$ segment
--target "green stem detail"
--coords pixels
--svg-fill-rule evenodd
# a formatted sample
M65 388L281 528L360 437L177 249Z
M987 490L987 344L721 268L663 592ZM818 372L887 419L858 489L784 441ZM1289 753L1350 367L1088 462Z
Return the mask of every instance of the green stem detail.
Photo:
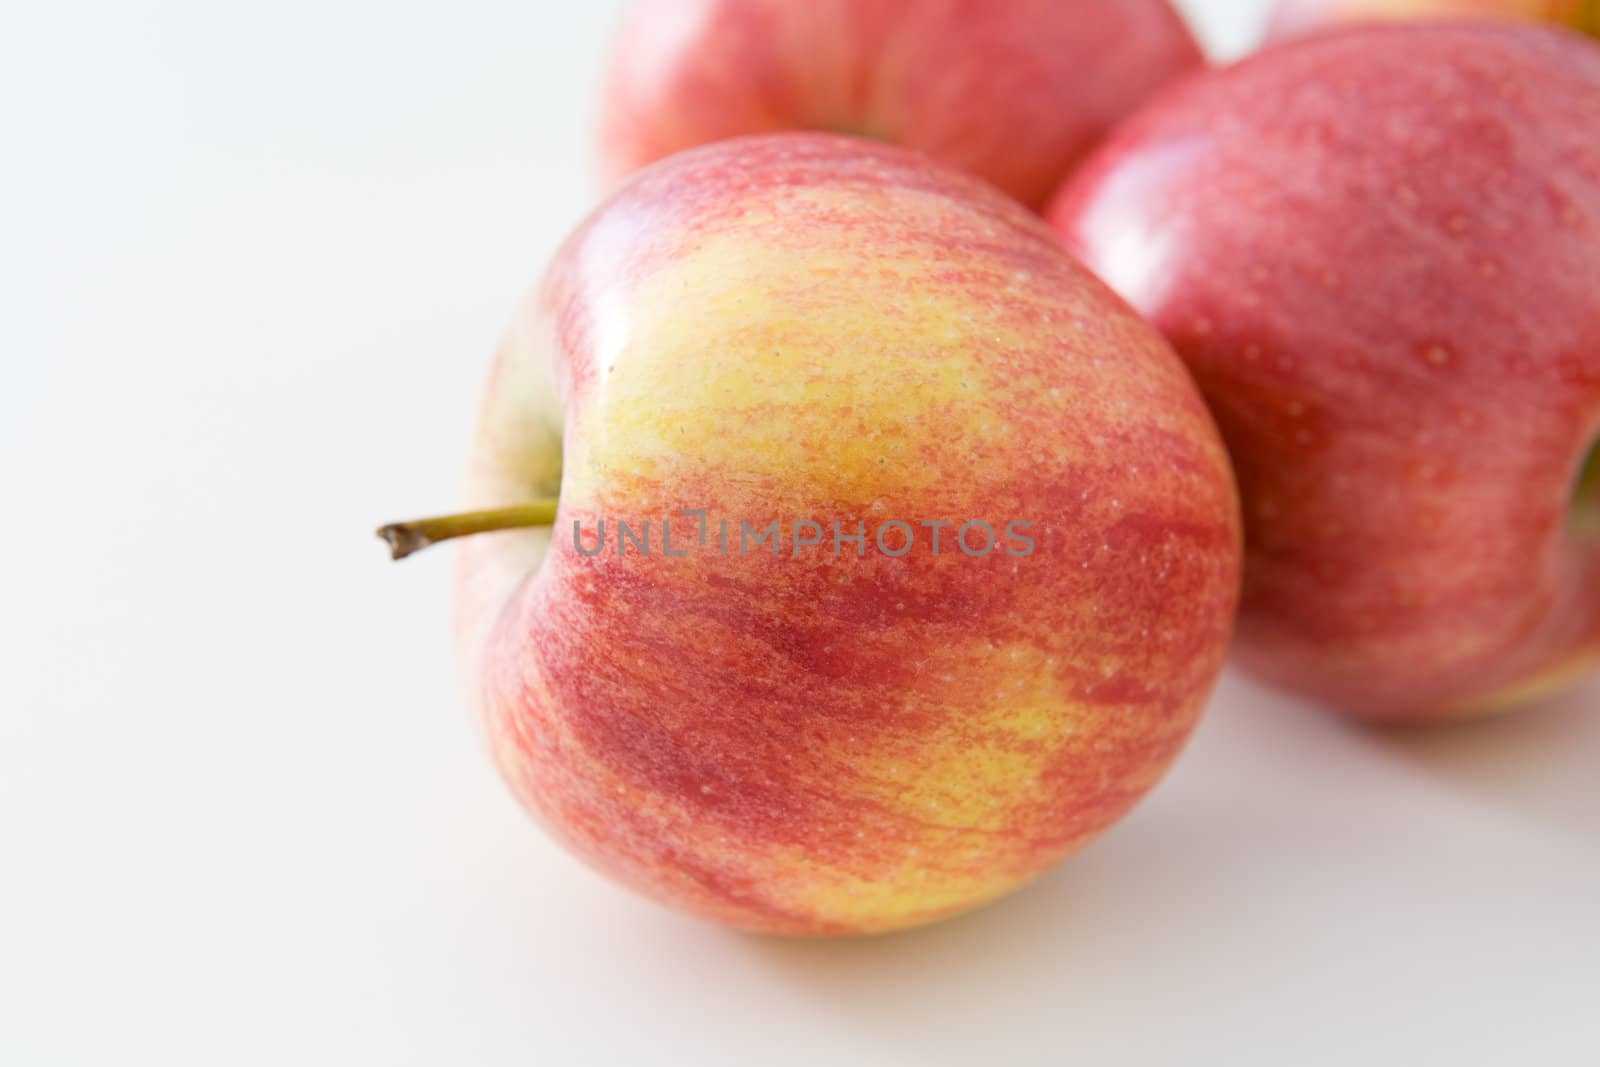
M1581 0L1577 15L1576 28L1581 32L1600 37L1600 0Z
M1574 527L1582 533L1600 533L1600 442L1596 442L1591 450L1579 475L1572 500L1570 513Z
M463 513L385 525L375 532L390 546L392 559L399 560L438 542L479 533L522 528L549 526L554 523L558 502L556 498L544 498L519 506Z

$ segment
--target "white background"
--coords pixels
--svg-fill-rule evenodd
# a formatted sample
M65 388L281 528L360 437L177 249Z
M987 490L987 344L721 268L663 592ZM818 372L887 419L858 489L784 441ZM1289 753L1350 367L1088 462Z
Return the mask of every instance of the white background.
M591 199L588 130L613 4L547 0L13 4L0 37L0 490L0 1063L764 1064L1129 1063L1600 1063L1600 684L1525 717L1431 733L1374 735L1229 678L1172 777L1129 820L1034 888L969 918L886 940L810 944L737 935L678 917L603 883L540 837L494 778L456 692L448 629L449 550L391 567L369 530L380 520L451 506L486 358L515 302ZM1188 3L1217 54L1236 55L1254 38L1263 2Z

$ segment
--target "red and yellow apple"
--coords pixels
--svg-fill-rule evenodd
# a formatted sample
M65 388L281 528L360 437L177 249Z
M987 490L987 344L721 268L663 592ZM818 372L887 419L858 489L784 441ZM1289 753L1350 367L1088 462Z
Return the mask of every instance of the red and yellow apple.
M1522 19L1552 23L1600 37L1600 0L1281 0L1271 18L1269 35L1279 38L1337 23L1384 19L1433 19L1467 17Z
M1600 49L1574 35L1522 22L1473 21L1371 25L1302 38L1188 83L1130 121L1065 189L1050 217L1071 248L1164 331L1196 375L1229 445L1243 493L1248 547L1239 641L1241 660L1282 685L1375 720L1434 718L1504 709L1560 687L1600 660L1600 488L1580 474L1600 435Z
M819 130L867 136L919 150L944 163L980 176L1032 207L1041 207L1077 159L1114 123L1167 81L1203 66L1203 58L1183 20L1164 0L641 0L630 9L616 45L602 111L601 162L605 176L612 181L676 151L731 136L787 130Z
M676 156L637 175L570 237L509 333L491 377L472 463L467 517L427 526L430 536L552 519L553 527L484 533L463 542L457 625L468 681L499 769L517 796L555 836L595 867L661 902L738 927L803 935L882 931L948 917L1022 885L1118 819L1153 785L1189 735L1223 659L1235 609L1241 553L1236 496L1222 443L1185 368L1158 334L1065 253L1044 222L988 186L897 148L831 135L785 134L728 141ZM778 522L777 544L743 542ZM418 526L388 532L414 548Z

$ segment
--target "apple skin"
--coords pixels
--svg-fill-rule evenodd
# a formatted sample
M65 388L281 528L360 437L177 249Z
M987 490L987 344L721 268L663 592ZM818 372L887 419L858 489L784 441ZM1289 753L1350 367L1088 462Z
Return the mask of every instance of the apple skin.
M1279 39L1338 23L1382 19L1430 19L1468 17L1520 19L1551 23L1600 37L1600 4L1590 0L1282 0L1273 11L1269 26L1269 39Z
M631 8L616 42L601 113L600 166L608 183L676 151L732 136L797 129L863 135L922 151L945 164L977 175L1040 210L1074 164L1113 124L1171 79L1204 67L1204 59L1184 21L1165 0L643 0Z
M1226 653L1242 555L1236 496L1221 439L1180 361L1156 332L1064 252L1044 222L988 186L897 148L837 135L779 134L728 141L682 154L640 173L571 235L507 336L489 385L469 480L470 507L502 507L560 490L555 530L494 533L464 541L456 623L468 681L498 767L520 801L578 857L644 895L702 917L746 929L808 935L876 932L932 921L986 902L1037 875L1120 817L1154 784L1189 734ZM695 551L696 519L672 529L687 558L575 551L574 521L590 547L599 520L641 522L694 508L746 522L924 520L1032 521L1033 555L969 558L923 536L904 558L809 550L800 558Z
M1129 122L1063 191L1050 217L1070 248L1162 329L1194 372L1229 445L1243 496L1248 548L1238 644L1240 661L1280 685L1374 720L1429 719L1494 711L1532 700L1575 678L1600 655L1600 539L1580 517L1600 502L1575 485L1600 424L1600 51L1576 36L1527 23L1473 21L1369 25L1295 40L1175 90Z

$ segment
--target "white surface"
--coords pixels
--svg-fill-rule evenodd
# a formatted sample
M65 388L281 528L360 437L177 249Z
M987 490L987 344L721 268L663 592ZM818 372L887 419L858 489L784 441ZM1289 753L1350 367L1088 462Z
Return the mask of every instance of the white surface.
M378 520L451 504L486 356L514 302L588 201L586 129L610 6L565 1L35 4L9 11L0 44L2 322L0 440L6 498L0 685L0 1063L636 1064L1255 1063L1600 1063L1600 685L1541 713L1480 727L1399 737L1364 733L1229 680L1177 771L1126 823L1035 888L964 921L879 941L810 944L741 937L684 920L600 882L538 835L495 780L457 699L448 644L446 552L392 568L368 532ZM1261 2L1197 3L1209 41L1235 51L1251 38Z

